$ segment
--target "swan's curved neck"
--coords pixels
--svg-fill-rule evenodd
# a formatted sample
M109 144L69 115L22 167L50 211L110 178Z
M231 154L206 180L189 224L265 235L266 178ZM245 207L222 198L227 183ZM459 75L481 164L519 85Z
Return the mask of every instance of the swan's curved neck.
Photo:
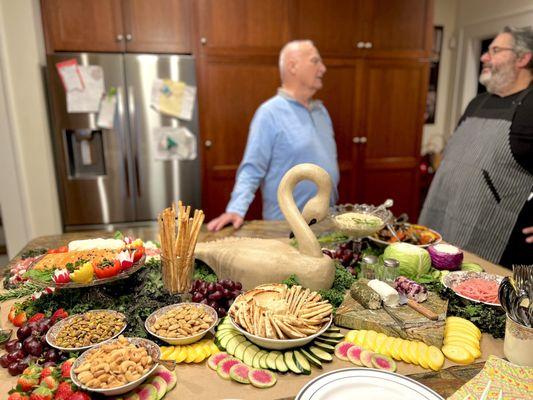
M328 207L331 188L331 180L327 172L321 168L313 164L299 164L288 171L281 180L278 190L278 202L281 210L292 230L298 243L298 247L301 254L314 257L322 257L322 252L318 240L303 217L294 201L293 191L297 183L303 180L312 180L318 187L317 195L308 202L320 200L325 203L324 207Z

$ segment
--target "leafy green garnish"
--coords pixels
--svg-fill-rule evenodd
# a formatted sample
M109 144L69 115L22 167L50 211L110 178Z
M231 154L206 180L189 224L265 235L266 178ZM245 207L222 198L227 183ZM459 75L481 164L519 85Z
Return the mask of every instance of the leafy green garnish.
M294 274L292 274L286 279L281 282L283 284L287 285L289 288L295 285L300 285L300 284L296 275Z
M213 282L213 283L217 282L217 277L215 273L204 263L200 261L196 261L196 265L195 270L193 276L193 280L201 280L205 281L209 283Z
M31 269L24 273L24 277L34 280L42 282L52 282L52 271L50 270L41 270Z
M26 251L21 254L21 259L24 259L32 257L36 257L46 253L48 249L44 248L34 248L36 249L31 249Z

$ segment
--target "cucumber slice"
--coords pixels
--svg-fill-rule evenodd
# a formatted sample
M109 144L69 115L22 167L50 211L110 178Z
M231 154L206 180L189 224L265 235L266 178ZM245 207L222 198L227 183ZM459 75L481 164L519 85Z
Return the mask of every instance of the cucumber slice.
M256 355L260 350L257 346L253 345L247 347L243 355L242 359L245 364L251 367L253 367L253 359L254 359Z
M308 350L312 354L323 362L330 362L334 359L333 358L332 354L329 353L318 347L314 346L310 346Z
M306 375L310 375L311 373L311 367L309 362L303 354L297 350L296 349L293 353L293 357L295 362L297 366L302 372L302 373Z
M253 368L260 369L262 368L260 362L260 361L266 352L267 351L261 350L255 355L255 356L253 360Z
M276 362L275 360L276 368L279 372L284 373L288 371L289 369L287 365L284 360L284 355L280 352L275 352L277 353Z
M266 351L264 351L264 353L260 359L260 368L263 369L269 369L269 366L267 362L267 358L269 357L270 353ZM275 364L274 365L275 367Z
M235 350L234 356L241 361L243 360L244 353L247 347L251 346L253 344L252 343L248 341L244 341L239 344Z
M302 348L298 350L301 351L303 355L307 358L310 363L310 364L314 365L319 368L322 369L322 365L321 361L317 357L310 353L307 349L303 348Z
M330 344L318 341L315 340L312 345L318 347L323 350L330 353L334 353L335 349L335 347Z
M333 339L336 340L338 339L339 341L343 339L344 337L345 336L340 333L336 332L326 332L319 336L319 338Z
M227 353L233 355L235 352L235 350L239 344L247 340L246 339L245 337L241 335L236 335L226 339L226 338L221 339L220 344L221 346L225 348Z
M234 330L224 330L216 333L215 336L216 339L220 340L224 337L229 335L234 336L240 334L238 331Z
M276 364L276 360L279 354L281 354L281 353L273 351L271 352L269 352L267 357L266 359L267 367L272 370L276 370L277 368Z
M334 326L330 326L326 331L327 332L333 332L340 333L340 328Z
M333 347L341 341L340 339L338 340L336 339L324 338L319 337L315 339L315 342L319 342L327 344L333 346Z
M287 366L291 372L293 372L297 374L301 374L303 372L297 365L294 359L294 355L292 351L288 351L284 353L284 361Z

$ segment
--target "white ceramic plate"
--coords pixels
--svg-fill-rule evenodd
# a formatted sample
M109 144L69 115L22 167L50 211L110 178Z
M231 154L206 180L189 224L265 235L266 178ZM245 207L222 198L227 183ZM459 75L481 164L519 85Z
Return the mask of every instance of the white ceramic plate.
M296 400L335 400L358 399L387 400L444 400L441 396L429 388L410 378L390 372L365 368L347 368L330 372L319 376L307 384L296 396Z
M454 289L455 286L463 282L467 281L471 279L481 279L489 281L494 281L498 283L498 284L502 282L503 276L496 275L483 272L467 271L453 271L446 275L445 276L442 281L444 286L454 291L457 296L464 298L473 302L481 303L493 306L502 306L498 303L494 303L482 301L468 297L459 293L457 293Z

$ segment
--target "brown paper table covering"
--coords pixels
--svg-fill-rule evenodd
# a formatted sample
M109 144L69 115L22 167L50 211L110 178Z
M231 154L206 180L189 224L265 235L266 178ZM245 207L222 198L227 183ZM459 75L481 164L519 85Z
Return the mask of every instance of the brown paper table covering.
M332 363L324 364L323 370L313 367L311 375L277 374L278 382L274 387L267 389L257 389L251 386L221 379L214 371L208 368L205 362L198 364L181 364L177 366L178 383L175 389L166 395L165 400L191 398L195 400L232 399L292 399L306 383L323 373L343 368L353 367L352 363L335 359ZM442 370L438 372L429 371L414 365L398 362L398 373L408 375L433 389L445 398L451 395L481 370L485 361L492 355L503 358L503 340L494 338L488 334L483 334L481 345L482 356L474 364L467 366L459 366L447 360ZM285 222L259 221L248 222L238 231L228 228L216 234L205 231L201 233L200 240L212 240L228 236L243 236L281 238L287 241L290 229ZM104 231L85 231L35 238L23 250L38 247L55 247L66 245L70 240L99 237L112 237L114 232ZM502 267L490 263L470 253L465 252L465 262L474 262L479 264L488 272L503 275L509 275L510 271ZM124 234L139 237L145 240L157 240L157 225L146 227L130 228L122 230ZM0 398L7 398L6 394L16 383L16 378L9 376L6 369L0 368ZM0 304L1 315L0 320L0 327L11 326L6 317L13 301L8 301ZM332 229L326 221L312 228L318 234ZM18 256L9 263L16 262Z

